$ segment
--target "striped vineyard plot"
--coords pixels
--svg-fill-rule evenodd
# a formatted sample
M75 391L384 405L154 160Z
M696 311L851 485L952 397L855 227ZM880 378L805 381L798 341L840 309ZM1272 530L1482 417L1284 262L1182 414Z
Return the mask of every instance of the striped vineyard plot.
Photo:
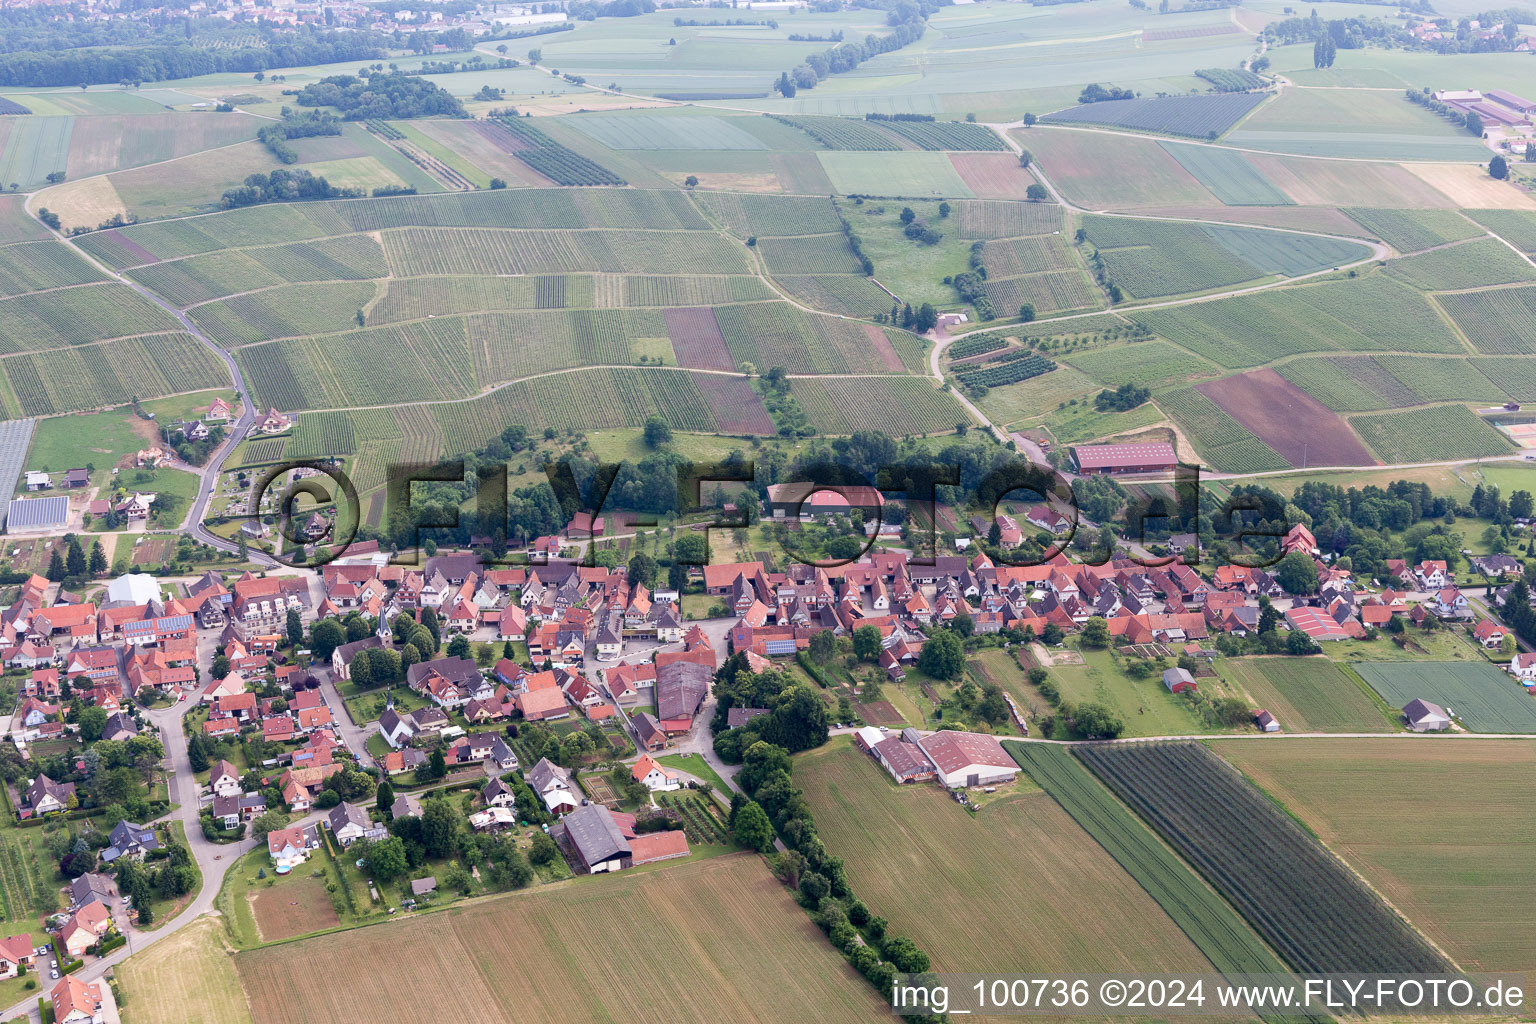
M1426 973L1448 971L1451 965L1340 861L1251 782L1203 745L1192 743L1147 743L1130 745L1076 747L1073 752L1211 883L1292 966L1303 972Z
M96 340L177 330L179 324L172 315L122 284L104 283L39 294L24 295L0 302L0 354L78 345Z
M691 308L687 309L668 309L664 311L667 336L671 341L679 365L690 368L731 371L736 368L713 308Z
M857 431L876 431L898 437L953 431L957 424L969 421L966 413L952 395L936 388L927 378L905 377L872 377L868 378L797 378L792 383L793 394L819 432L830 434L851 434Z
M713 415L721 433L748 435L772 435L775 431L774 422L747 378L714 374L693 374L694 381Z

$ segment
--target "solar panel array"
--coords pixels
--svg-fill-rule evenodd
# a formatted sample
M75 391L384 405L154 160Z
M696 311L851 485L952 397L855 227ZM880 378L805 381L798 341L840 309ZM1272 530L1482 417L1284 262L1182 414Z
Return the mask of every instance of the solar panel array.
M0 495L9 495L13 493L27 455L35 426L35 420L29 418L0 421ZM0 517L0 527L4 526L4 519Z

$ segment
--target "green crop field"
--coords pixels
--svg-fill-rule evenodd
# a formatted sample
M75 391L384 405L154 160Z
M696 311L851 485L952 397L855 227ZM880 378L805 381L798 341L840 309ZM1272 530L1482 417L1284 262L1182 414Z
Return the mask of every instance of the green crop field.
M1298 234L1247 228L1088 216L1082 220L1088 239L1099 250L1109 278L1135 297L1144 298L1215 289L1277 273L1294 277L1361 259L1370 252L1357 244Z
M1287 461L1203 394L1191 387L1160 394L1157 400L1161 408L1176 421L1211 467L1219 471L1241 473L1259 472L1289 468Z
M1072 751L1220 891L1287 962L1303 972L1444 971L1449 963L1352 873L1343 867L1321 844L1234 769L1203 745L1188 742L1105 746L1078 746Z
M0 362L7 389L0 393L7 417L45 415L126 404L134 397L147 399L231 384L223 362L198 341L187 334L165 334L123 339L119 341L7 358Z
M1393 707L1401 708L1415 698L1427 700L1450 710L1456 718L1473 731L1499 733L1536 733L1536 703L1514 679L1494 666L1484 663L1418 662L1364 662L1354 666L1361 676Z
M1230 206L1294 205L1292 200L1272 184L1240 152L1213 147L1166 142L1160 142L1161 146L1223 203Z
M383 277L389 273L382 250L373 239L359 234L312 242L300 242L260 248L221 251L138 268L128 275L180 307L234 294L285 283L336 280L358 280Z
M16 195L0 196L0 245L8 245L18 242L45 240L51 238L48 229L25 212L25 197Z
M812 314L780 302L718 307L714 314L737 367L749 362L761 370L781 365L791 373L837 373L882 372L887 366L873 346L863 324ZM899 355L903 355L901 346L913 347L912 335L891 332ZM910 362L904 354L901 362Z
M1343 743L1324 739L1297 739L1279 743L1219 742L1212 746L1302 821L1464 968L1473 971L1527 970L1536 954L1528 923L1536 909L1536 890L1526 882L1536 840L1530 824L1536 811L1536 750L1529 741L1403 743L1387 739ZM1414 812L1427 804L1438 810L1426 819Z
M1422 404L1423 399L1386 370L1377 358L1366 356L1341 356L1298 359L1281 364L1276 370L1283 376L1317 398L1330 408L1339 411L1369 411L1411 405Z
M691 274L746 273L747 267L741 247L716 234L681 231L598 230L582 231L415 227L389 231L384 234L384 250L394 276L544 274L574 272L651 272L663 266L677 273Z
M357 452L357 441L352 416L343 412L315 412L299 417L283 452L283 457L297 459L350 454Z
M830 434L849 434L862 430L877 431L896 436L952 432L957 424L968 421L969 417L952 395L936 388L929 380L915 377L865 378L802 378L792 381L792 391L817 431Z
M1404 253L1411 253L1447 243L1474 237L1479 233L1478 228L1455 210L1416 210L1352 208L1343 211L1383 241Z
M1388 732L1390 726L1379 707L1346 670L1325 658L1251 657L1226 660L1222 669L1251 694L1258 707L1269 710L1278 720L1284 730L1295 732Z
M1222 898L1207 885L1083 767L1065 746L1011 742L1004 745L1011 756L1163 909L1219 971L1229 974L1254 973L1284 973L1287 968Z
M802 303L834 314L864 318L888 312L893 299L872 280L859 274L824 274L820 275L775 276L775 280L793 298Z
M1536 402L1536 361L1519 357L1478 358L1467 361L1480 373L1484 375L1509 397L1521 403Z
M1417 356L1382 355L1373 357L1376 362L1417 396L1420 402L1464 401L1502 402L1507 395L1468 359Z
M1083 104L1046 115L1043 120L1051 123L1100 125L1203 139L1214 138L1228 130L1266 98L1262 93L1239 93L1205 95L1150 97Z
M1087 442L1129 432L1163 421L1165 416L1155 404L1148 402L1131 410L1123 412L1098 412L1091 404L1085 403L1050 413L1043 422L1059 444L1074 444Z
M261 340L343 332L356 326L356 312L373 299L377 287L371 282L328 282L279 286L194 307L190 314L200 327L223 346L231 348Z
M870 195L919 198L970 197L972 193L962 180L945 154L933 152L872 153L850 152L822 152L817 155L836 192L845 195Z
M794 758L794 783L803 788L828 851L843 860L852 886L871 907L890 921L889 932L909 936L932 957L936 970L1112 970L1135 964L1137 970L1207 970L1208 960L1153 899L1107 852L1048 795L1024 782L1021 793L998 800L972 815L933 785L897 787L875 760L841 738ZM931 913L934 905L946 906L947 913Z
M766 238L759 241L757 246L771 275L792 274L851 274L860 272L860 265L844 234L840 233L781 238Z
M895 151L903 148L900 142L875 123L847 118L808 116L781 116L779 120L804 132L823 145L834 150L865 151Z
M1536 253L1536 213L1518 210L1484 209L1465 210L1466 215L1528 254Z
M6 353L56 348L103 339L175 330L179 325L173 316L120 283L107 283L21 296L0 302L0 352Z
M977 403L986 415L1001 425L1036 419L1069 399L1078 398L1099 390L1095 383L1069 365L1059 363L1056 370L1012 385L991 389L987 395Z
M1259 365L1286 355L1315 351L1371 351L1462 352L1461 344L1422 294L1382 274L1372 274L1357 279L1280 289L1172 308L1137 312L1134 317L1155 333L1195 351L1221 365L1236 368Z
M1007 147L991 129L981 125L959 122L881 121L880 126L927 151L1004 151Z
M1024 304L1031 305L1037 314L1051 314L1063 311L1102 308L1105 302L1083 270L1076 269L1037 273L1009 278L989 278L985 286L986 295L1001 316L1014 316Z
M0 263L0 299L38 290L105 280L100 273L71 249L53 240L5 246Z
M0 150L0 182L7 184L14 182L30 189L43 184L48 174L67 169L71 135L76 119L64 116L25 117L12 123L9 134Z
M793 196L774 196L717 192L695 192L693 198L705 212L722 223L727 230L740 237L820 234L838 231L840 227L835 208L828 198Z
M1386 463L1431 462L1509 454L1514 451L1513 443L1463 405L1448 405L1408 412L1364 414L1351 418L1350 424L1374 453Z
M611 149L620 150L767 150L769 145L733 123L734 119L709 116L671 116L640 114L610 115L586 114L570 118L567 123Z
M1220 375L1219 367L1163 341L1154 339L1128 345L1094 349L1068 355L1065 360L1089 376L1111 387L1132 383L1155 387Z
M972 200L954 203L958 233L961 238L969 240L1006 238L1031 235L1046 235L1061 231L1064 226L1064 212L1059 206L1052 204L1022 203L993 200Z
M1536 280L1536 267L1496 239L1483 238L1392 261L1388 271L1418 288L1440 291Z
M1060 235L1038 235L987 242L983 247L982 260L986 267L989 279L1013 277L1040 272L1079 268L1080 264L1071 248Z
M1536 355L1536 335L1529 329L1536 316L1536 287L1519 287L1441 294L1435 298L1480 353Z

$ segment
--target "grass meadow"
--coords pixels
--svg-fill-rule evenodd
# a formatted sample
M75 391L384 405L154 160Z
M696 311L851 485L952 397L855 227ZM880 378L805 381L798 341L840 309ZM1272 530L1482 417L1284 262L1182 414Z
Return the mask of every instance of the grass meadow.
M910 936L941 971L1112 971L1118 969L1196 971L1208 969L1206 959L1148 895L1051 798L1030 783L1014 784L1018 792L993 801L974 816L932 783L898 787L876 761L841 738L796 758L794 776L813 808L819 832L831 852L843 859L853 888L874 912L889 919L891 933Z

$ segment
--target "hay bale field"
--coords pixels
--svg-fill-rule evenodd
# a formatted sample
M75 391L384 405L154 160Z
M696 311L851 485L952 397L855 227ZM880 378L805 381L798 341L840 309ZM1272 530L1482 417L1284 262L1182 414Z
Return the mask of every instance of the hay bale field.
M659 1011L671 1022L814 1020L828 1022L871 1020L889 1011L874 989L848 966L757 857L743 854L588 880L477 902L472 906L351 932L241 953L235 960L257 1024L352 1024L358 1020L387 1019L400 1024L499 1024L514 1020L608 1021L657 1019ZM379 984L381 976L408 979L404 984Z
M997 800L974 817L933 784L898 788L875 761L841 740L795 758L795 781L812 805L819 831L832 854L843 858L855 892L890 923L890 932L909 936L932 958L936 970L961 971L1206 971L1209 962L1138 884L1046 794L1037 790Z

